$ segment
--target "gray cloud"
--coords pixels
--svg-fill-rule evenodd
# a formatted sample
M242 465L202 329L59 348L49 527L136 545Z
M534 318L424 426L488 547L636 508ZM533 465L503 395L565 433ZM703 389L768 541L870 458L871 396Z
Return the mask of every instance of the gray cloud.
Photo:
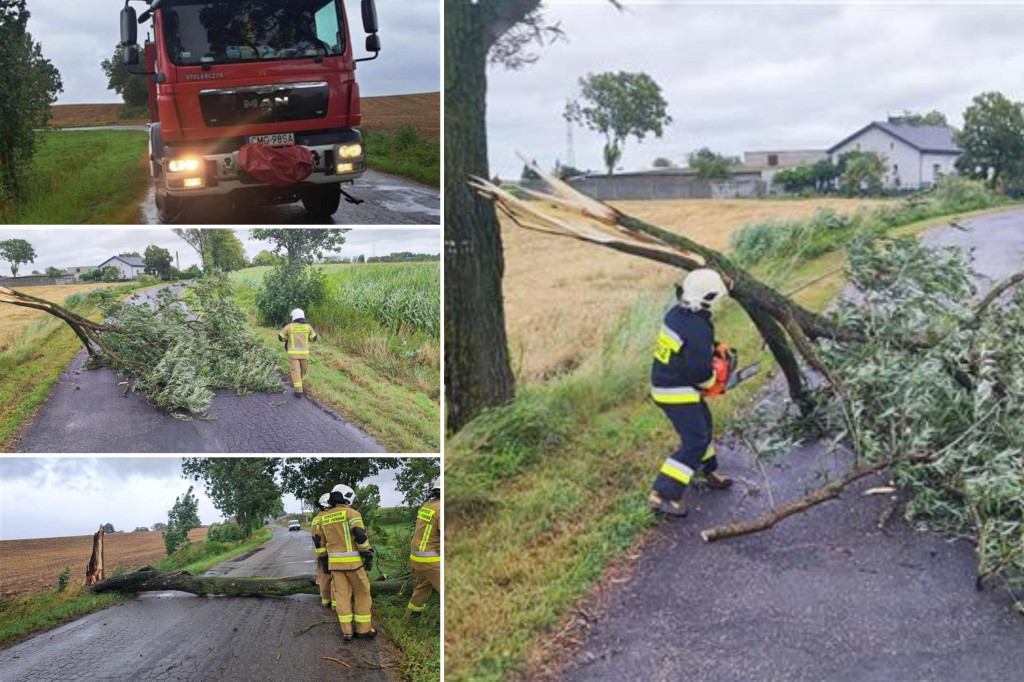
M862 2L841 4L689 3L632 4L621 14L602 1L584 3L548 1L545 16L560 23L568 39L543 49L538 64L514 73L494 66L489 71L488 115L491 170L505 177L517 176L521 167L514 153L518 150L536 157L546 168L567 157L566 124L560 115L567 98L575 95L578 78L589 72L620 70L648 72L662 87L674 120L662 140L628 141L622 163L627 169L647 168L655 157L666 156L682 164L687 153L703 145L736 156L744 151L777 148L826 148L871 121L905 110L941 109L955 126L974 94L998 89L1014 99L1024 99L1024 56L1019 49L1019 36L1024 30L1024 5L907 4ZM602 139L598 134L576 128L573 132L577 167L600 169Z
M44 55L60 70L65 88L58 104L119 102L120 98L106 87L106 80L99 63L110 56L119 40L119 3L106 0L28 0L30 13L29 30L35 39L42 43ZM373 96L436 91L440 89L440 0L405 0L398 5L383 2L377 4L383 50L377 60L359 65L360 92L365 96ZM359 3L347 0L346 9L349 14L353 41L359 57L365 40L359 19ZM140 26L140 38L150 29Z
M140 227L124 229L74 227L49 229L29 228L0 228L0 241L15 238L25 239L31 243L37 255L35 263L20 267L20 274L27 274L34 270L44 271L48 266L62 267L96 265L121 252L136 251L143 254L147 245L154 244L166 248L179 257L181 269L201 262L199 254L167 228L148 228ZM419 228L354 228L345 234L346 242L338 253L344 257L383 255L403 251L434 254L440 254L440 229L436 227ZM251 239L248 227L233 230L245 247L247 256L251 258L261 250L269 248L268 243ZM9 264L0 262L0 272L9 273Z

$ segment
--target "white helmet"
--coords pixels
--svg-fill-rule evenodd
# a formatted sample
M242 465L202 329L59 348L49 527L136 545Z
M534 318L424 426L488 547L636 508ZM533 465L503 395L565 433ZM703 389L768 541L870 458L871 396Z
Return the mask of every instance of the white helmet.
M441 483L440 478L438 478L433 481L431 488L432 491L436 491L440 492L441 490Z
M680 301L684 306L696 312L701 310L712 311L723 298L729 294L720 275L713 270L704 268L694 270L688 274L683 281L681 288Z
M339 484L332 489L331 494L338 493L342 496L345 504L349 505L353 502L355 495L355 491L350 487L343 484Z
M291 321L296 321L296 320L305 318L304 310L297 308L291 312Z
M318 503L321 508L327 509L331 507L331 505L329 501L330 493L325 493L319 498Z

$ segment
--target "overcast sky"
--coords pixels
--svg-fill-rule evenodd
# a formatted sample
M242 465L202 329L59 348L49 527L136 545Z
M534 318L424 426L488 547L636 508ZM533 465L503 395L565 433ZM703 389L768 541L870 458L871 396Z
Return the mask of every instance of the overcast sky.
M136 227L125 229L91 228L81 227L46 229L24 228L0 228L0 241L16 238L28 240L37 255L35 263L19 267L19 275L28 275L34 270L45 272L47 267L95 266L120 253L136 251L142 255L148 245L153 244L166 248L179 257L182 270L194 264L202 264L199 254L167 228ZM440 229L436 227L419 228L353 228L345 234L346 241L338 254L342 257L385 255L396 252L408 252L430 254L440 254ZM244 245L248 259L271 246L268 242L251 240L249 228L233 230ZM0 275L10 275L10 263L0 262Z
M124 4L113 0L28 0L27 5L31 15L28 26L35 40L41 43L44 56L52 61L61 73L64 89L58 104L120 102L121 98L109 89L100 62L110 57L120 38L119 13ZM396 3L384 0L377 3L382 50L377 60L360 64L358 78L362 96L375 96L438 91L440 86L440 0L402 0ZM350 21L350 31L358 56L364 56L365 34L362 29L359 0L344 0ZM140 40L147 34L150 25L139 27ZM140 14L145 6L136 2L136 9Z
M223 520L203 490L203 484L182 478L179 458L5 458L0 458L0 540L93 534L101 523L112 523L116 530L128 530L167 521L167 513L178 496L183 495L193 484L201 523L206 525ZM376 484L380 488L381 506L394 506L403 503L402 495L394 486L395 470L387 470L379 475L365 480L362 485ZM283 497L287 513L298 513L301 507L292 495Z
M515 73L493 65L489 72L488 115L491 171L507 178L518 177L522 166L514 154L518 150L548 166L567 158L567 124L561 116L566 100L576 94L578 78L590 72L643 71L660 83L674 121L662 140L628 141L621 164L627 169L646 168L659 155L684 165L686 154L702 145L734 156L750 150L827 148L872 121L903 110L940 110L957 126L973 95L996 89L1016 100L1024 99L1024 3L916 3L898 2L818 3L644 1L626 0L627 12L616 12L606 0L545 0L546 16L566 32L566 40L541 49L539 62ZM602 170L602 136L578 128L574 130L576 167Z

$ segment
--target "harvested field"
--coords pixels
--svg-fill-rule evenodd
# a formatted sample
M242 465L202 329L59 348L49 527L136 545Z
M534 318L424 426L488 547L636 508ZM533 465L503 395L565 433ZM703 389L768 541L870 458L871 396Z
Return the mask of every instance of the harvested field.
M674 268L562 238L527 231L502 221L502 233L505 249L504 294L513 368L525 380L541 379L575 367L583 357L601 345L602 337L640 294L664 294L667 305L670 301L672 284L679 272ZM744 226L761 220L805 217L824 207L845 213L880 203L876 200L819 198L806 200L684 200L612 202L617 208L662 227L683 234L715 249L727 249L732 234Z
M56 127L74 127L108 125L120 125L143 124L149 123L148 119L121 119L119 115L124 105L115 103L113 104L78 104L56 105L51 107L50 125Z
M0 353L7 352L33 323L40 323L53 318L44 312L16 306L3 306L2 316L0 316ZM21 287L27 294L61 304L73 293L114 286L112 283L91 283L89 284Z
M70 567L72 582L83 581L92 551L92 534L69 537L0 541L0 597L7 597L51 589L56 586L58 576L66 565ZM104 553L105 569L108 574L122 566L130 567L150 564L167 556L160 531L106 534L104 540ZM200 543L207 534L208 528L199 528L190 532L189 537L193 543Z
M401 126L410 126L417 130L422 138L432 141L440 141L440 92L361 98L362 128L380 132L391 133Z

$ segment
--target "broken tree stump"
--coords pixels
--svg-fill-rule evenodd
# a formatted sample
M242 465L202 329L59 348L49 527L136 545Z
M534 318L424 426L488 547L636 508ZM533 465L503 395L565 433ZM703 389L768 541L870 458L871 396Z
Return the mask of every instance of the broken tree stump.
M100 525L98 532L94 534L92 555L87 568L86 581L86 586L91 586L100 583L105 577L103 555L103 546L104 530L103 525Z
M211 595L244 596L289 596L295 594L320 594L315 575L306 575L277 578L219 576L215 577L196 576L184 571L166 572L158 571L151 566L146 566L134 571L116 576L93 585L90 589L93 593L114 592L130 593L173 590L186 592L200 596ZM397 594L410 580L396 579L369 583L373 594Z

